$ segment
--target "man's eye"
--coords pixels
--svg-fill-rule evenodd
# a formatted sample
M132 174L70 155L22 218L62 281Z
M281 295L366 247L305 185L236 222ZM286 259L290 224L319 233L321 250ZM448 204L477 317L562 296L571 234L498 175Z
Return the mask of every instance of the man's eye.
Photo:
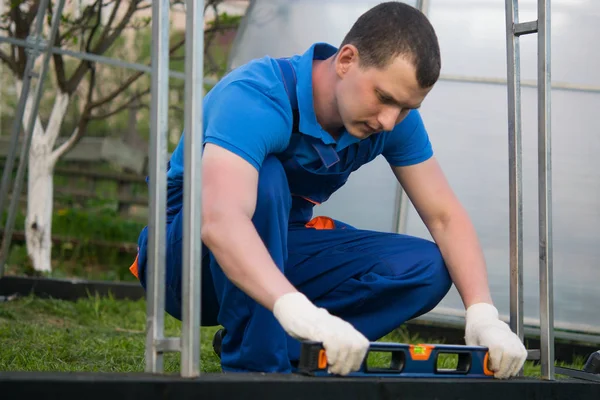
M390 103L392 101L391 98L390 98L386 96L381 94L382 93L377 93L377 95L380 101L384 103Z

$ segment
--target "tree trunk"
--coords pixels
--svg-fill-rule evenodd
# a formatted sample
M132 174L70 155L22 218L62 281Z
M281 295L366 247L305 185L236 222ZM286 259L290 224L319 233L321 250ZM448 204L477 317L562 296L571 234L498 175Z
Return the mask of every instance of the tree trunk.
M29 156L28 169L27 213L25 223L25 228L27 251L36 271L51 271L51 246L53 199L53 167L51 159L52 150L44 141L44 136L34 135L32 139L32 146Z
M35 270L49 272L52 268L51 264L53 195L53 177L54 167L59 154L53 149L66 113L70 96L64 93L58 92L55 95L55 102L46 129L43 128L40 119L36 116L28 159L27 211L25 222L25 228L27 251ZM26 132L33 106L33 96L29 95L27 99L23 120L24 131ZM21 93L22 81L16 81L17 93Z

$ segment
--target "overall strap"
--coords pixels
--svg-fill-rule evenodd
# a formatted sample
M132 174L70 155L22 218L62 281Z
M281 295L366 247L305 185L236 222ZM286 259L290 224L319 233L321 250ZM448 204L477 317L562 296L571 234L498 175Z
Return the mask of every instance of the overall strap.
M286 91L288 95L293 113L293 126L292 133L299 133L299 115L296 88L296 77L294 69L289 59L285 58L276 59L281 71ZM336 151L334 146L324 144L319 140L311 140L312 147L316 150L324 165L328 168L341 161Z
M285 58L277 58L276 60L278 64L282 74L284 85L289 98L293 114L293 128L292 132L299 132L299 116L297 96L296 89L296 77L294 69L289 59Z

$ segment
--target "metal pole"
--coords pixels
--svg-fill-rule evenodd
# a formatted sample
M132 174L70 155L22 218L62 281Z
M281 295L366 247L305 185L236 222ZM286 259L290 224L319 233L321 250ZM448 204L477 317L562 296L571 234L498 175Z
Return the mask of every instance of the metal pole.
M553 380L555 376L554 362L553 301L553 261L552 224L551 145L550 94L551 70L550 66L551 42L551 21L550 0L538 0L538 169L539 229L540 310L541 346L541 375L543 379Z
M146 348L146 372L158 373L163 371L163 351L167 350L167 346L163 345L164 325L165 281L166 239L166 170L167 140L169 72L169 0L154 0L152 4L152 72L151 95L151 118L149 174L150 180L147 275L147 315Z
M521 23L517 22L518 16L518 0L506 0L506 15L509 107L510 197L511 298L511 327L523 339L522 256L522 210L521 199L520 86L519 55L519 36L536 32L538 36L538 177L539 237L540 318L541 342L540 355L542 368L541 377L553 381L555 374L554 362L553 301L553 279L551 183L550 96L551 87L550 26L551 17L549 0L537 0L537 20Z
M0 211L4 210L5 204L10 188L19 135L20 135L23 116L25 109L27 99L29 95L34 65L38 55L38 50L26 52L27 60L24 73L19 101L12 126L8 152L5 163L2 179L0 186ZM42 0L37 11L35 28L33 36L34 40L37 40L41 34L45 16L49 0ZM0 276L1 278L4 264L0 264Z
M84 52L78 52L66 49L59 48L51 46L50 50L53 54L64 55L83 60L100 63L113 66L135 70L147 73L152 73L152 67L143 64L127 62L125 61L95 54ZM46 49L46 46L40 46L31 43L25 40L9 37L0 37L0 43L6 43L27 48L37 49L41 51ZM168 76L182 80L185 78L185 74L177 71L170 71Z
M396 222L394 228L396 233L406 233L408 220L408 214L410 206L410 200L408 196L404 190L403 190L402 186L398 184L396 194L396 205L394 218ZM417 0L415 7L427 16L428 14L430 4L430 0Z
M47 73L51 52L48 50L45 51L31 112L26 129L25 139L21 152L17 174L8 213L0 255L0 277L2 276L5 264L8 257L18 204L21 193L30 147L41 98L43 91L43 84ZM51 24L50 43L54 42L56 37L65 0L59 0L58 5L53 14ZM40 22L43 24L45 12L48 5L48 0L39 5L43 10L41 14L38 9L36 30L39 26ZM19 106L26 101L29 89L27 87L27 91L22 91ZM20 123L16 122L11 140L15 138L14 132L20 132ZM15 115L15 121L22 121L22 114L24 107L20 114ZM7 165L4 172L9 174L12 173L12 167ZM33 65L29 65L30 69L26 71L26 79L30 79L27 76L31 74ZM9 189L3 187L1 196L6 196L5 190ZM36 58L32 55L28 59L28 63Z
M182 285L182 335L181 374L185 377L194 377L200 375L200 338L201 304L201 277L202 273L201 256L202 252L201 231L201 192L202 178L201 159L203 135L203 63L204 41L204 1L186 0L186 58L185 71L186 75L185 98L185 128L184 143L185 147L184 162L184 207Z
M449 82L481 83L506 86L507 80L503 78L486 77L482 77L463 75L442 74L438 80L438 82L444 81ZM578 83L556 82L552 82L551 88L553 89L578 92L591 93L600 93L600 85L594 85ZM532 80L520 80L519 85L522 87L538 88L537 79Z
M522 149L521 132L522 128L521 111L520 62L520 37L514 34L514 27L518 22L518 0L506 0L505 4L506 8L507 71L508 103L509 181L509 196L510 268L510 327L522 341L524 340L523 319L523 221L522 190Z
M410 200L400 184L397 185L396 199L395 222L396 220L395 231L397 233L405 234L407 230L408 217L408 213L410 205Z
M415 6L415 8L419 9L423 14L427 15L428 13L430 4L430 0L417 0Z

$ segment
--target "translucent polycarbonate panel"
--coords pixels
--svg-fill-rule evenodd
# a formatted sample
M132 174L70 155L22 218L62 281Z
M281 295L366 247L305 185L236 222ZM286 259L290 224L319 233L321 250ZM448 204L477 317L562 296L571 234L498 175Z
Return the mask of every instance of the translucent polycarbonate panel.
M237 67L252 59L269 55L275 57L282 57L304 52L313 42L326 42L336 46L340 44L347 32L358 17L369 9L383 1L361 0L254 0L250 5L236 38L233 51L229 61L231 69ZM405 3L415 6L416 1L405 1Z
M506 57L505 4L504 0L430 0L429 16L438 34L442 55L442 74L469 75L482 77L506 78ZM600 85L600 56L597 43L600 36L600 0L551 0L552 80L556 82L568 82L574 84ZM537 34L521 36L522 80L537 80ZM537 0L519 0L520 22L537 20Z
M438 159L452 186L473 220L486 256L492 293L501 313L509 315L508 143L507 132L506 87L493 85L440 82L425 102L422 113ZM552 94L553 114L552 118L553 206L555 319L557 327L573 324L585 326L600 333L600 311L592 305L600 303L600 293L597 289L597 283L600 279L598 233L600 222L600 157L600 137L597 127L597 111L600 107L600 94L554 90ZM525 318L537 319L539 314L537 160L537 90L532 88L524 88L522 93L523 111L523 139L524 288ZM412 206L408 218L408 234L431 238ZM440 306L462 309L460 298L454 290Z

